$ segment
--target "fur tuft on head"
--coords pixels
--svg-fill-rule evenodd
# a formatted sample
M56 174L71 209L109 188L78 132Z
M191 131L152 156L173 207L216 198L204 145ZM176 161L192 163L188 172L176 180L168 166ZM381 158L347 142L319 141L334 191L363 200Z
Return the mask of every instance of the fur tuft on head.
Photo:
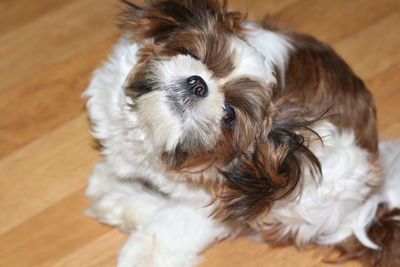
M221 4L218 0L147 0L143 7L137 5L125 0L121 1L127 6L120 15L120 25L125 32L134 40L142 43L146 41L151 40L156 43L163 40L174 37L170 35L177 29L186 29L187 27L196 28L200 30L206 29L211 30L218 24L224 32L235 34L243 30L242 23L245 20L241 13L227 10L226 1Z

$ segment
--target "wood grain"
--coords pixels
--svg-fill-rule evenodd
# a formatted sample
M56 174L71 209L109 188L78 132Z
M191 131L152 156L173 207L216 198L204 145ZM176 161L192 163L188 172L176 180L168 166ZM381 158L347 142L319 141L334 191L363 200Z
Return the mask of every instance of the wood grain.
M114 266L118 249L127 237L113 228L101 224L81 214L88 204L84 194L87 178L100 157L89 134L89 126L84 108L84 100L80 97L91 77L91 73L106 57L118 36L118 31L114 24L114 16L117 12L117 0L43 0L34 2L26 0L2 0L0 4L0 194L0 266L14 267L37 266ZM282 24L313 35L331 44L350 64L363 79L374 94L378 108L378 122L381 138L400 139L400 30L400 2L396 0L339 0L335 1L317 0L230 0L230 6L248 13L250 19L261 19L266 13L281 20ZM234 266L253 267L325 266L316 250L299 250L293 247L274 248L242 238L222 242L206 251L199 266L204 267ZM360 266L355 261L340 266Z

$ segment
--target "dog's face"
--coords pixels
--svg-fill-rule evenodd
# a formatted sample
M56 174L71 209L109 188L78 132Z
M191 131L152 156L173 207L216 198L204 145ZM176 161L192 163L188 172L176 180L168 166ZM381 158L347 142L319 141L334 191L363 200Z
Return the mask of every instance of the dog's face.
M122 14L122 25L127 35L143 45L137 56L139 61L127 77L126 94L132 98L132 108L138 115L152 136L154 144L167 166L174 171L190 173L204 173L213 169L214 175L201 175L201 181L217 184L217 191L223 191L225 217L248 217L257 215L269 207L273 200L280 198L293 190L298 182L301 165L299 159L303 154L312 161L318 162L303 144L303 140L290 130L290 122L281 120L275 115L277 109L272 100L278 82L275 76L277 68L267 62L262 54L243 39L242 16L238 13L229 11L216 0L158 0L149 2L145 8L131 4Z
M266 118L273 86L276 82L272 74L273 70L266 67L263 55L241 38L239 14L227 12L217 1L157 1L145 9L133 7L126 12L124 18L125 26L136 40L144 44L139 56L139 64L131 71L126 92L134 100L134 107L153 135L155 144L166 154L173 157L177 152L180 156L175 165L180 165L183 160L182 156L188 157L205 153L211 154L227 144L237 146L235 150L246 150L255 138Z
M236 129L253 120L260 121L268 103L271 82L264 78L267 71L263 63L263 56L239 38L232 36L224 36L219 45L217 37L210 33L201 32L197 35L190 31L178 31L174 36L173 40L166 40L153 50L143 65L133 70L133 73L128 91L136 101L137 110L144 122L150 127L158 146L168 153L172 153L177 150L191 155L206 151L211 152L225 137L227 132L236 133Z

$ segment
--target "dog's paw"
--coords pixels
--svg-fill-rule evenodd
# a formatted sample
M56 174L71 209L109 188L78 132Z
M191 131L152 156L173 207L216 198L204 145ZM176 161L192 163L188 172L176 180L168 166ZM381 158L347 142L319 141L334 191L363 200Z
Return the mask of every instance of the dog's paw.
M133 233L120 251L118 261L118 267L193 267L198 261L198 257L194 252L189 254L186 250L182 251L176 250L166 243L164 243L158 238L156 233L150 233L150 234L142 232L138 228L138 231Z
M126 223L125 224L123 213L124 215L125 207L124 202L125 196L119 192L112 192L110 193L104 194L100 196L93 200L90 207L84 212L87 216L93 217L97 219L103 223L124 228ZM131 223L133 226L134 224L132 221Z
M148 192L142 185L128 182L121 182L109 189L109 191L97 196L93 201L90 206L85 212L86 215L93 217L106 224L119 227L124 231L130 231L134 229L139 225L147 222L154 214L156 212L165 205L166 201L162 196L156 193Z

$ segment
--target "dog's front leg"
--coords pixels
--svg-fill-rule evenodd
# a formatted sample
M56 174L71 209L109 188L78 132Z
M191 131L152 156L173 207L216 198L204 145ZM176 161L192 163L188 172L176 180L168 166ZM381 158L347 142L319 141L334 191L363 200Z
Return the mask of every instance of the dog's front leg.
M86 214L97 219L102 222L107 224L120 227L123 231L133 231L137 226L146 222L162 207L166 205L170 201L164 195L148 188L138 179L126 179L118 177L106 161L104 161L96 166L89 180L89 184L86 193L87 196L92 198L91 206L85 211Z
M228 227L219 221L214 220L209 217L207 208L196 208L185 206L178 204L169 203L155 214L148 223L139 226L131 235L119 254L118 267L185 267L194 266L199 260L198 254L213 243L226 237L229 233Z

